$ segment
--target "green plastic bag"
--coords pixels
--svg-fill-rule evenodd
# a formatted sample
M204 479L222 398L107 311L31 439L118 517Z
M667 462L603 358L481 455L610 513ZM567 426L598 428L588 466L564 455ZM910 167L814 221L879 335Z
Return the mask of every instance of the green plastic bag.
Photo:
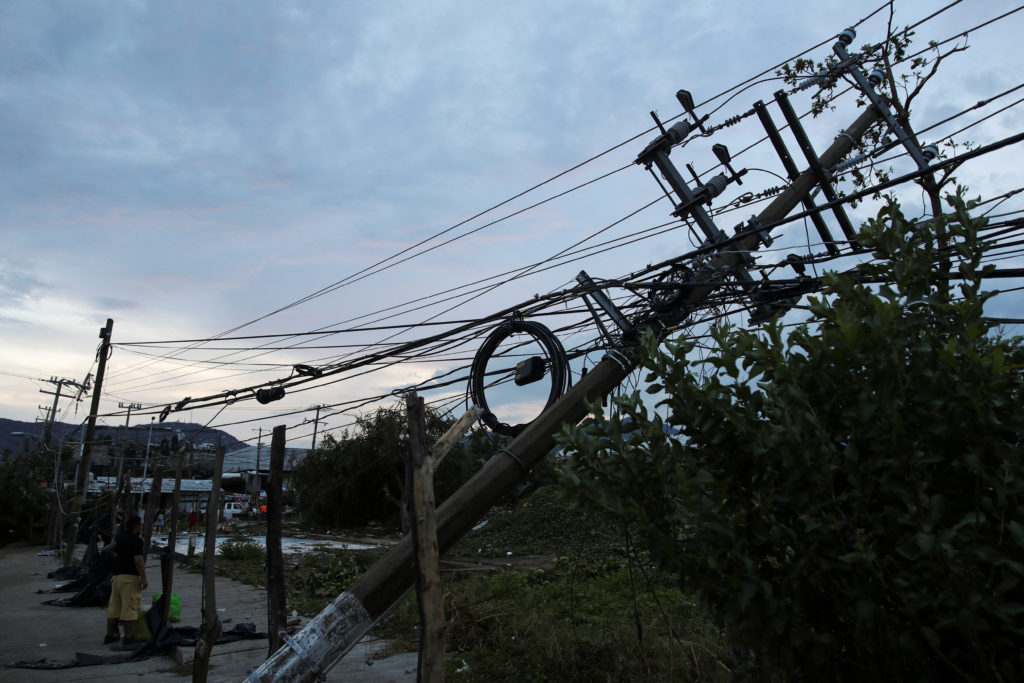
M152 640L152 635L146 623L145 618L149 611L145 612L141 612L134 625L132 636L135 640L142 641L148 641Z
M171 596L169 612L169 621L175 623L180 622L181 609L180 600L180 595L172 592ZM154 606L160 598L162 594L154 594L152 600Z

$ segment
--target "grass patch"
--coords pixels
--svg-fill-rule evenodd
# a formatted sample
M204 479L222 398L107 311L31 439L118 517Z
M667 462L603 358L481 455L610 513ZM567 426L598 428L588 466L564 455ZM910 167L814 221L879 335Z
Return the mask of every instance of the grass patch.
M376 551L352 551L333 549L324 549L301 557L285 556L284 563L287 608L308 616L315 615L376 561L383 553ZM230 539L221 545L215 565L216 574L258 587L266 588L265 550L258 544L245 540ZM202 555L196 555L185 566L190 569L202 571Z
M730 680L731 663L722 631L699 610L695 599L682 593L671 578L659 574L644 553L627 554L624 532L597 516L568 507L555 486L544 486L515 504L490 511L487 525L466 535L446 557L507 560L512 566L484 571L443 573L448 655L446 678L465 681ZM378 625L376 634L392 641L394 651L417 650L419 618L414 594L409 594ZM556 558L554 569L546 570L514 565L518 557L539 555Z
M623 533L595 516L576 511L563 502L555 487L549 486L514 504L490 511L487 525L469 534L446 556L463 562L464 570L443 573L447 629L447 678L464 681L728 680L732 666L722 632L700 613L693 598L682 594L671 580L658 574L644 554L627 556ZM384 551L327 550L285 560L287 607L308 616L318 612L378 560ZM419 619L414 592L408 593L376 626L373 634L391 641L389 652L416 651L419 645ZM218 573L261 587L265 586L264 554L239 545L216 560ZM554 568L544 571L529 562L514 567L517 558L539 555L554 559Z
M510 505L493 508L486 517L486 525L465 535L449 552L449 556L472 557L499 557L511 555L539 555L568 556L583 548L606 551L614 551L623 548L622 532L595 514L571 508L562 498L558 486L549 485L539 488L531 495Z
M694 600L656 576L649 567L629 566L626 561L594 556L561 560L553 571L507 568L490 573L444 575L448 662L446 676L454 680L474 681L535 680L585 681L602 680L727 680L729 676L723 636L699 611ZM393 640L394 652L418 649L418 617L415 598L411 593L379 623L377 635Z

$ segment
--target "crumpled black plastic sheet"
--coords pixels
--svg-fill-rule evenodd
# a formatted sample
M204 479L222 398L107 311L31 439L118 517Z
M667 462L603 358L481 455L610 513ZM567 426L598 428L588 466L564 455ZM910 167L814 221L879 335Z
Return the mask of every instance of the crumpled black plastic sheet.
M144 659L156 654L169 654L174 647L183 646L194 646L200 631L199 627L189 626L181 626L165 629L163 637L158 643L154 641L146 641L121 654L109 655L98 655L87 653L76 652L74 659L63 661L49 661L45 659L19 661L5 665L11 668L44 669L62 669L107 664L116 664ZM238 623L231 630L221 633L215 644L220 644L249 639L267 639L268 633L258 632L254 623Z
M37 660L24 660L5 665L11 668L44 669L64 669L85 666L89 666L105 664L117 664L146 658L138 655L140 649L129 653L116 655L96 655L88 653L76 652L74 659L63 661L49 661L45 658Z
M111 591L110 584L111 560L108 554L98 554L87 569L85 575L59 588L48 591L37 591L41 593L75 591L75 595L68 598L61 598L44 601L43 604L59 606L107 606Z

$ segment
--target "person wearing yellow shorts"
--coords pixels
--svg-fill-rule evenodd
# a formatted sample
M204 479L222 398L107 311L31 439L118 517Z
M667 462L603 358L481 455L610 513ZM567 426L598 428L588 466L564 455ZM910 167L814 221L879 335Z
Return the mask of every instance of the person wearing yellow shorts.
M109 644L118 640L118 621L124 626L124 644L133 644L133 626L138 617L141 606L141 591L148 587L145 564L143 556L142 523L139 516L135 515L128 519L122 532L113 543L104 548L104 552L110 552L112 556L112 566L111 593L107 613L107 631L103 644Z

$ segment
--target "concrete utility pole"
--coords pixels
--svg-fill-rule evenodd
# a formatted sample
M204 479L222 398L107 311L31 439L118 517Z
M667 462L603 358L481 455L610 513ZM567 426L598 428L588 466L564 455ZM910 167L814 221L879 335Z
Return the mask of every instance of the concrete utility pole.
M618 385L638 366L632 349L610 352L599 364L523 430L506 448L501 450L437 510L438 551L444 553L486 513L497 498L512 487L555 446L554 436L563 423L576 423L588 414L584 402L598 400ZM411 559L414 551L411 535L406 536L310 622L249 677L249 681L311 681L341 658L416 581ZM762 237L754 231L711 256L709 267L697 274L696 284L674 310L660 317L660 324L673 325L682 322L691 306L704 300L717 288L715 284L702 284L719 278L720 269L740 265L743 252L757 249ZM814 169L805 171L756 218L762 226L783 219L819 181ZM879 111L869 107L844 131L818 159L820 167L831 168L850 152L853 146L880 117Z
M105 327L100 330L99 336L102 341L97 353L98 357L97 371L85 435L83 439L81 459L79 463L74 496L72 500L65 539L64 558L64 566L71 566L73 560L75 544L79 525L83 495L87 488L91 461L92 448L106 363L109 354L113 320L107 319Z
M252 509L258 510L260 503L261 480L260 477L260 460L262 444L262 426L258 430L255 479L255 488L252 492L250 505Z
M111 538L116 532L116 514L118 507L118 501L121 491L121 486L125 457L124 449L127 448L128 435L128 431L130 424L130 417L132 409L141 409L141 404L119 402L119 408L127 408L127 413L125 427L125 435L122 448L118 451L116 456L117 464L116 471L117 471L114 490L110 503L110 524ZM131 487L129 485L128 490L130 496Z
M311 453L315 453L320 411L325 406L321 405L316 405L316 416L314 422L314 430L312 440Z
M259 485L260 460L262 444L262 427L260 427L258 433L256 464L257 486L257 497L259 496L260 484Z
M148 469L150 449L152 441L152 431L156 416L151 417L151 422L147 437L146 452L144 458L144 467L142 475L143 484L144 486L144 481L147 475Z

